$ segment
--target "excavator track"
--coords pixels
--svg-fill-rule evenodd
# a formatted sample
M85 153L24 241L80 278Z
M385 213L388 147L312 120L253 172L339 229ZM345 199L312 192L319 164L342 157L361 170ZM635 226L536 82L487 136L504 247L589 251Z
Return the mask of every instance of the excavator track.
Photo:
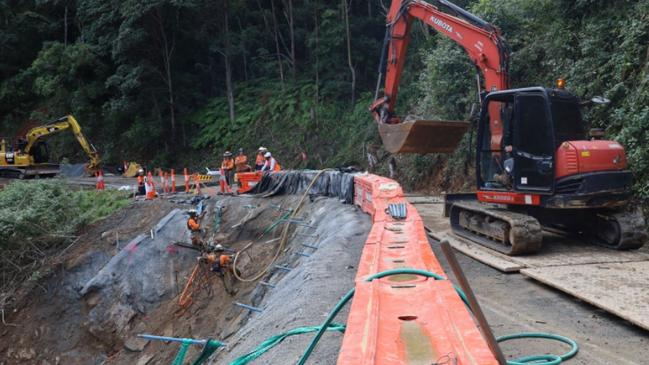
M538 220L534 217L500 208L486 206L476 202L457 202L452 205L450 211L450 219L453 232L470 240L507 255L520 255L531 254L539 251L542 245L542 227Z
M637 249L643 246L645 242L649 239L645 226L645 221L643 215L638 209L633 210L615 210L598 212L593 220L592 228L582 230L581 236L589 236L594 238L597 244L610 248L618 250L624 250Z

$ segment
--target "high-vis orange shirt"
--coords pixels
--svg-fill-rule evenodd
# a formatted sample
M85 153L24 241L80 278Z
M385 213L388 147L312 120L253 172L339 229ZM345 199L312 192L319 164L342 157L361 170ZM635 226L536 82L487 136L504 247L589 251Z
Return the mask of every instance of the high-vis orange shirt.
M230 170L234 168L234 160L232 159L224 159L222 163L221 168L226 170Z
M246 165L248 161L248 159L246 155L237 155L235 158L235 165Z
M257 154L256 158L256 162L254 163L258 166L261 166L265 164L265 162L266 162L263 154Z
M187 226L189 230L194 231L199 231L200 229L200 225L197 220L196 218L192 217L187 221Z

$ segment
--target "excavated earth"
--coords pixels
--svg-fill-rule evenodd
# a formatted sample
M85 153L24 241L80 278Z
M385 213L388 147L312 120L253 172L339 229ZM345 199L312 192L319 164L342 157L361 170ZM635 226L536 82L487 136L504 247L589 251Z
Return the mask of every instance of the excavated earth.
M178 246L175 242L190 242L184 210L192 207L189 196L151 201L135 201L132 205L85 229L77 243L49 262L46 276L26 289L5 318L8 325L0 327L0 364L171 364L179 348L177 343L149 342L135 336L144 333L167 336L202 339L211 338L226 342L228 346L212 356L211 363L224 364L250 351L267 338L297 327L317 325L346 291L352 286L360 253L371 226L370 217L336 198L315 195L307 196L293 223L282 222L269 230L289 209L295 207L300 199L299 194L264 198L251 196L212 197L199 203L206 212L201 224L205 227L204 239L237 250L255 241L237 262L243 278L249 278L269 266L268 271L257 281L241 282L226 276L232 295L226 291L221 277L206 270L194 283L197 289L192 292L192 305L184 308L179 307L179 296L197 261L198 251ZM285 364L295 362L306 347L311 335L290 337L255 363ZM312 357L312 363L334 364L342 337L341 333L328 333ZM289 224L288 239L276 262L272 262L284 224ZM195 346L188 351L187 363L201 351ZM234 304L243 303L263 310L255 313ZM347 313L341 313L339 320L343 323ZM261 285L259 281L271 282L273 286ZM292 270L278 269L275 264Z

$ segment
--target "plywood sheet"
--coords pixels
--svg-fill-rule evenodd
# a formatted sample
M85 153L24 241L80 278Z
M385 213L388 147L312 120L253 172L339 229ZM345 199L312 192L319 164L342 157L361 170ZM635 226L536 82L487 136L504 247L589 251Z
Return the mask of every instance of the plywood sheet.
M644 247L640 250L624 251L613 250L587 242L583 242L576 239L544 231L543 246L541 251L533 255L521 256L505 256L495 251L470 241L461 238L451 233L450 225L447 217L443 217L443 204L418 204L416 207L426 227L437 236L446 234L450 237L449 242L459 250L476 259L503 272L505 267L542 267L568 265L578 265L600 263L632 262L649 261L649 247ZM511 265L503 265L502 260L510 261ZM496 258L486 258L490 255Z
M476 260L494 268L500 271L508 273L513 272L517 272L525 266L512 261L508 256L501 254L489 249L484 248L471 242L447 232L444 232L440 235L430 235L434 238L440 240L447 240L452 247L458 251Z
M640 250L620 251L614 250L597 245L593 243L579 241L575 239L551 233L545 232L543 239L543 247L539 253L532 255L511 257L511 260L527 267L541 267L605 263L632 262L645 261L649 260L649 255L645 249Z
M635 262L604 264L574 265L525 269L519 271L523 274L567 293L629 321L649 331L649 274L649 261Z

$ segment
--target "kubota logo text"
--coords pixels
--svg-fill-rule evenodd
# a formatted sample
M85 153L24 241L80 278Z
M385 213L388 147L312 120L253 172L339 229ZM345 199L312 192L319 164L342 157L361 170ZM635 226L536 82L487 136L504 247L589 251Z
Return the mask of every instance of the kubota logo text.
M436 25L442 28L448 32L451 33L453 32L453 27L442 20L434 16L431 16L431 21Z

